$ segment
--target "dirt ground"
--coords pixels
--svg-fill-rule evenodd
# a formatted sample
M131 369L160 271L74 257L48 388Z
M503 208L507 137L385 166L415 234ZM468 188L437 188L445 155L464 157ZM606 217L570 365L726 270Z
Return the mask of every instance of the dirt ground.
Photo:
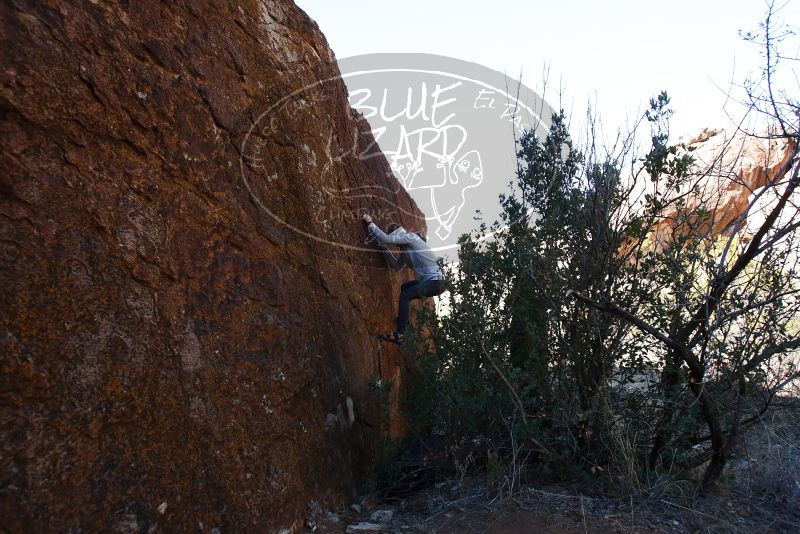
M318 513L309 521L307 532L327 534L351 532L488 534L559 533L573 534L694 533L703 534L754 533L800 533L800 410L785 410L772 414L750 428L734 451L723 481L715 491L702 493L696 480L670 480L642 487L624 497L581 495L577 485L547 486L522 485L512 492L500 490L483 475L443 478L407 494L402 498L382 499L365 495L351 508ZM386 521L387 511L392 519Z
M531 533L552 534L562 533L569 534L599 533L600 531L583 523L576 525L574 520L569 520L560 516L553 517L534 512L521 510L507 513L499 518L487 532L491 534L527 534Z

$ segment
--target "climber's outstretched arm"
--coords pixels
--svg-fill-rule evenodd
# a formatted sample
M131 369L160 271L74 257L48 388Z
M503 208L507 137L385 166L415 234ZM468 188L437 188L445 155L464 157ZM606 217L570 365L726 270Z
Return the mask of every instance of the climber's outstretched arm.
M411 244L411 238L407 232L398 231L389 235L385 233L373 222L368 222L368 230L380 241L385 244L400 245L406 245Z

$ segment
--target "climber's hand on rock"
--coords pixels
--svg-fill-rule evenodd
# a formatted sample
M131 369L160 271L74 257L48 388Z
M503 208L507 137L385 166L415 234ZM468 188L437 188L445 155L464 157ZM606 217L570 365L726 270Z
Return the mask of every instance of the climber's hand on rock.
M372 219L370 215L368 214L364 214L363 216L363 220L365 224L369 224L372 223Z

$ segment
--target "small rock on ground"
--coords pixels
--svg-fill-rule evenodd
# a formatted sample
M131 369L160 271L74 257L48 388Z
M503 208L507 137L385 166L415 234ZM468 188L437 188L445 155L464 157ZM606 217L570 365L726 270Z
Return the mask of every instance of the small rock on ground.
M352 534L373 533L382 532L383 528L381 525L375 523L363 522L362 523L352 524L346 527L346 534Z
M391 523L393 516L393 511L389 509L380 509L382 510L377 510L370 515L370 521L383 524Z

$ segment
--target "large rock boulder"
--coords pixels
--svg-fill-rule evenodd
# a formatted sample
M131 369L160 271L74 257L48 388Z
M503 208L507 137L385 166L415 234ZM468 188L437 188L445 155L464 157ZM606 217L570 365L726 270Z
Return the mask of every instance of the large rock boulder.
M106 2L10 0L0 5L0 169L0 501L3 532L178 531L264 532L300 529L307 505L330 505L350 499L353 485L368 471L387 424L372 379L398 380L399 351L376 352L375 332L392 328L400 277L387 272L377 255L362 251L361 213L378 211L414 229L425 223L375 147L366 122L351 113L333 55L316 24L289 0Z
M753 135L740 131L729 132L723 129L706 128L695 135L678 138L679 155L690 154L693 160L684 190L690 185L693 189L683 197L681 206L672 205L666 211L654 232L657 246L671 242L675 234L692 232L700 236L717 237L738 228L744 231L742 237L746 239L759 228L766 214L783 190L782 184L771 188L773 181L792 156L796 144L793 140L767 135ZM769 184L769 190L759 194Z

